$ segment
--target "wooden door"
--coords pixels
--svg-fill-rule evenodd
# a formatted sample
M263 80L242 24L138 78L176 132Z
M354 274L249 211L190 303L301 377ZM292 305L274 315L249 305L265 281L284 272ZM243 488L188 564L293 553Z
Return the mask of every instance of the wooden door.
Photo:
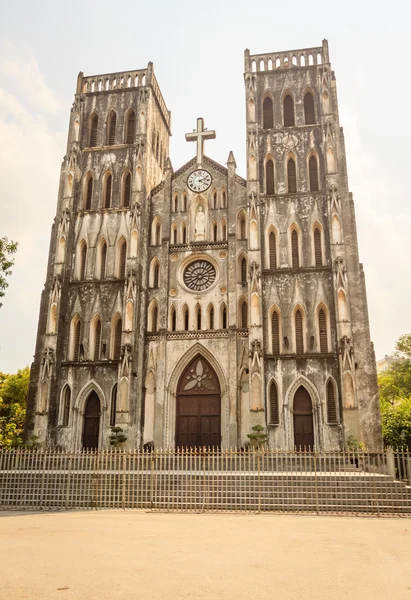
M296 392L294 398L293 413L294 411L294 445L298 448L313 449L314 445L314 430L311 398L307 390L301 385Z
M84 417L83 438L83 448L97 449L99 445L100 412L100 400L96 392L92 391L88 397L86 404Z
M202 357L196 357L185 370L180 379L178 390L176 412L176 447L201 447L206 446L219 447L221 442L221 399L219 383L216 374L206 360Z

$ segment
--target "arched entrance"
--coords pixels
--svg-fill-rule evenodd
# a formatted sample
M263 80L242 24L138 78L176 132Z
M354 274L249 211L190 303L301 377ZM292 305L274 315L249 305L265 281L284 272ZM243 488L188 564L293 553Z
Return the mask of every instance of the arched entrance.
M297 390L294 396L293 406L294 426L294 447L301 448L312 449L314 446L314 430L312 404L310 394L304 386L300 386Z
M84 414L83 437L82 444L84 448L94 449L98 448L99 444L100 414L100 400L97 392L93 390L89 395L86 401Z
M198 447L207 446L220 447L221 439L221 396L220 385L216 374L206 359L198 354L188 365L181 376L177 387L176 426L176 447Z

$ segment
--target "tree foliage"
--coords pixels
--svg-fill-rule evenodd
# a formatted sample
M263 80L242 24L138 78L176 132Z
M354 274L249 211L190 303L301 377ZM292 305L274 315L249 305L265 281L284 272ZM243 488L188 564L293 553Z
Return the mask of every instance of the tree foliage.
M411 450L411 334L406 334L399 338L396 345L395 359L388 369L379 376L379 385L381 409L383 437L385 444L394 447L407 447Z
M6 277L11 275L11 268L14 264L14 259L13 255L16 253L18 244L12 241L9 241L7 237L2 237L4 238L0 238L0 300L5 294L5 290L8 286L6 279ZM0 301L0 307L2 306L1 299Z
M0 446L15 447L19 446L23 444L23 432L26 413L26 405L29 382L30 370L28 366L14 374L7 375L0 373Z

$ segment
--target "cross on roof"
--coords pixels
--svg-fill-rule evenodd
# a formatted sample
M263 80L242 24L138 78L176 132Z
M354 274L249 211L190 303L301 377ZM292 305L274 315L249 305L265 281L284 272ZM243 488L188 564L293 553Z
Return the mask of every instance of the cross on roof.
M204 127L204 122L203 118L197 118L197 130L193 130L193 132L185 134L186 141L196 141L197 145L197 161L198 165L202 165L204 145L204 140L209 139L215 139L216 135L215 130L208 131Z

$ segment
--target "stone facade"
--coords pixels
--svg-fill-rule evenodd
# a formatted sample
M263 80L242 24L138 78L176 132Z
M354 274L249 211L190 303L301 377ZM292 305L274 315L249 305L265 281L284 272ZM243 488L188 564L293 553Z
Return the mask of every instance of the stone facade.
M169 157L170 117L150 63L145 70L90 77L80 73L70 119L67 154L63 160L56 217L52 229L47 278L41 302L38 335L29 393L27 434L35 433L45 443L71 449L109 445L110 425L121 425L130 447L217 444L242 447L255 424L267 427L270 446L288 449L300 444L325 449L340 449L350 434L373 449L382 445L374 351L370 340L364 276L358 257L353 198L348 189L343 132L339 125L335 76L329 62L327 41L317 48L252 56L245 50L245 79L247 123L247 181L236 174L236 163L231 151L225 168L204 155L199 141L197 156L175 172Z

